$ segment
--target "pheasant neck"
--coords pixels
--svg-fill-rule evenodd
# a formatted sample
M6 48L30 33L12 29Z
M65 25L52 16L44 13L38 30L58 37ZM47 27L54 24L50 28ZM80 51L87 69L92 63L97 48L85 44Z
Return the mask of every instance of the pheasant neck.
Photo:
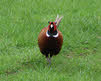
M49 37L56 37L54 38L58 37L58 33L57 30L53 32L50 32L49 29L46 33L46 36Z

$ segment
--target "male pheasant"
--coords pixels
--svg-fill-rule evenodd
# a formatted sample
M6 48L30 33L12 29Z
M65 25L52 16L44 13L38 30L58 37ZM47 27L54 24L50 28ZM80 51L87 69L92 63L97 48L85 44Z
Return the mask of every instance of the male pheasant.
M51 63L51 58L53 55L57 55L60 51L62 47L63 42L63 38L62 33L56 28L58 27L60 22L62 18L61 16L60 19L58 15L55 21L56 22L47 22L49 23L48 27L43 28L39 34L38 39L38 43L40 50L41 53L46 56L47 60L49 63L50 65Z

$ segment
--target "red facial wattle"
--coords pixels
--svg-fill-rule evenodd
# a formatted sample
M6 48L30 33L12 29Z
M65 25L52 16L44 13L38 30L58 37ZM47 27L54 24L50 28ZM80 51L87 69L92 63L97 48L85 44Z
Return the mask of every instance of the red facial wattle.
M54 21L53 23L54 27L54 31L58 30L57 29L56 23Z
M50 23L48 26L48 30L50 31Z

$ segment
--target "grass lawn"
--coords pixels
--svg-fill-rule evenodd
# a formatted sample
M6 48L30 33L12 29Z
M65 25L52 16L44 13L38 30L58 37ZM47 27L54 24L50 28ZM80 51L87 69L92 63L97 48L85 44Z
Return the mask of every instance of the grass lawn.
M101 0L0 0L0 81L101 81ZM59 30L63 33L64 41L62 49L60 53L52 58L52 63L51 67L48 67L47 62L45 58L40 52L37 43L37 39L38 35L42 28L48 26L48 21L54 21L56 17L57 14L65 16L64 17L60 25L59 26Z

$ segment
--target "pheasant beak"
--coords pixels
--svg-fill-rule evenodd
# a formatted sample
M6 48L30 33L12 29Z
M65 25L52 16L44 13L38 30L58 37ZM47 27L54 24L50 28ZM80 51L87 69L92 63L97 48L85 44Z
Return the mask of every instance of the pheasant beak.
M52 23L50 27L53 28L54 27Z

